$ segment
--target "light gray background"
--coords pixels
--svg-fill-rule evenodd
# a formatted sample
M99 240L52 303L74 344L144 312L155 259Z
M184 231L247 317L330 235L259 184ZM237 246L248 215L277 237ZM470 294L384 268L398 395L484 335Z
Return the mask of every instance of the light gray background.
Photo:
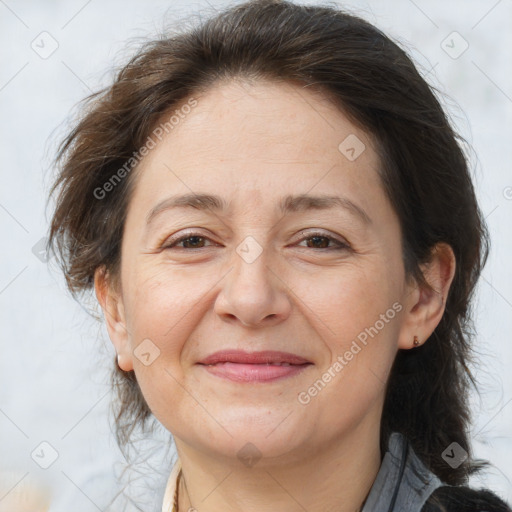
M1 249L0 298L1 326L0 385L0 498L20 481L39 480L54 490L51 512L104 510L121 486L115 479L125 464L115 445L108 422L109 389L108 371L114 352L101 324L92 320L66 293L62 277L34 255L32 249L46 233L45 199L51 176L50 161L74 105L91 91L110 82L113 64L121 64L141 38L148 37L187 13L208 13L227 4L221 1L206 2L113 0L33 1L0 0L0 121L2 145L0 203ZM342 4L372 22L407 46L429 81L452 98L445 103L455 124L476 150L472 158L479 198L491 231L492 252L478 289L476 310L481 398L473 394L475 422L471 434L476 455L494 463L490 471L472 481L473 486L487 486L512 502L512 274L510 262L512 251L512 171L511 117L512 0L434 1L395 0L391 1L353 1ZM157 450L150 462L127 473L137 480L126 491L146 510L159 510L171 455L163 454L164 430L147 447ZM30 454L44 440L57 450L59 457L46 471L37 466ZM42 58L30 45L50 48L51 40L40 32L47 31L59 46L49 58ZM136 510L125 498L119 498L112 510ZM453 58L466 44L470 46L459 58Z

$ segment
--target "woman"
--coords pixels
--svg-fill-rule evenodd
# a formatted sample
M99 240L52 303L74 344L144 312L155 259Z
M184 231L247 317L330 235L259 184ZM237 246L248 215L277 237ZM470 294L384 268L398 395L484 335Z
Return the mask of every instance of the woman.
M487 255L489 242L464 155L437 99L405 53L370 23L330 7L308 7L284 1L262 0L239 4L187 32L147 44L119 73L111 87L92 96L86 113L60 148L60 173L53 186L57 199L49 240L60 257L70 290L76 294L94 288L116 353L114 383L118 392L116 423L118 443L125 448L133 428L154 416L173 436L178 456L169 476L162 511L410 511L511 510L492 492L467 488L468 476L485 466L472 458L468 435L471 340L468 334L470 300Z

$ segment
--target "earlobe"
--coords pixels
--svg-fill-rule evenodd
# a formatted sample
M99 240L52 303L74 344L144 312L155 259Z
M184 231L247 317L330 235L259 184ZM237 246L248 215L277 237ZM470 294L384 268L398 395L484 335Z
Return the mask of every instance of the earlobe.
M129 337L126 325L124 307L121 295L116 291L113 283L109 279L108 273L103 266L95 270L94 281L95 293L98 301L102 309L109 337L114 346L117 353L119 367L125 371L133 370L133 363Z
M421 267L425 280L431 288L416 282L408 292L410 300L405 309L405 316L399 339L398 348L405 349L413 348L426 342L441 320L445 310L446 302L456 269L456 260L452 249L447 243L439 243L434 247L430 261Z

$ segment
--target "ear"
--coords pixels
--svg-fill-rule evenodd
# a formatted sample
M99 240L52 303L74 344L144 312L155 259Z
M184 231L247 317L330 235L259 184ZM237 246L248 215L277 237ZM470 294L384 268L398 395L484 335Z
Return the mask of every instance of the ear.
M133 370L133 361L129 338L126 323L124 307L121 294L117 291L115 286L104 267L101 267L95 270L94 281L95 291L97 299L103 311L107 329L110 339L114 346L118 355L118 364L123 371L128 371Z
M451 246L445 243L438 243L433 249L430 262L420 266L426 281L433 289L431 290L415 281L407 286L405 303L404 320L401 327L397 348L404 349L414 348L413 340L416 335L420 345L423 344L433 332L441 320L445 310L446 302L450 287L454 277L456 268L456 260Z

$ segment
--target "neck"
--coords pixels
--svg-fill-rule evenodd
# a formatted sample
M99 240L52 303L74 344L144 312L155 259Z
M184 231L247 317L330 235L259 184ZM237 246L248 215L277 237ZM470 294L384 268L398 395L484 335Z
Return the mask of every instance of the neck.
M204 451L199 452L175 437L177 449L182 465L182 474L179 487L179 512L192 510L214 512L253 512L265 510L279 510L283 512L296 512L300 510L311 512L349 512L360 511L376 477L381 464L381 456L379 442L379 428L369 429L361 425L322 447L302 447L300 460L287 461L274 458L265 462L261 459L251 467L244 467L238 459L232 460L206 455Z

